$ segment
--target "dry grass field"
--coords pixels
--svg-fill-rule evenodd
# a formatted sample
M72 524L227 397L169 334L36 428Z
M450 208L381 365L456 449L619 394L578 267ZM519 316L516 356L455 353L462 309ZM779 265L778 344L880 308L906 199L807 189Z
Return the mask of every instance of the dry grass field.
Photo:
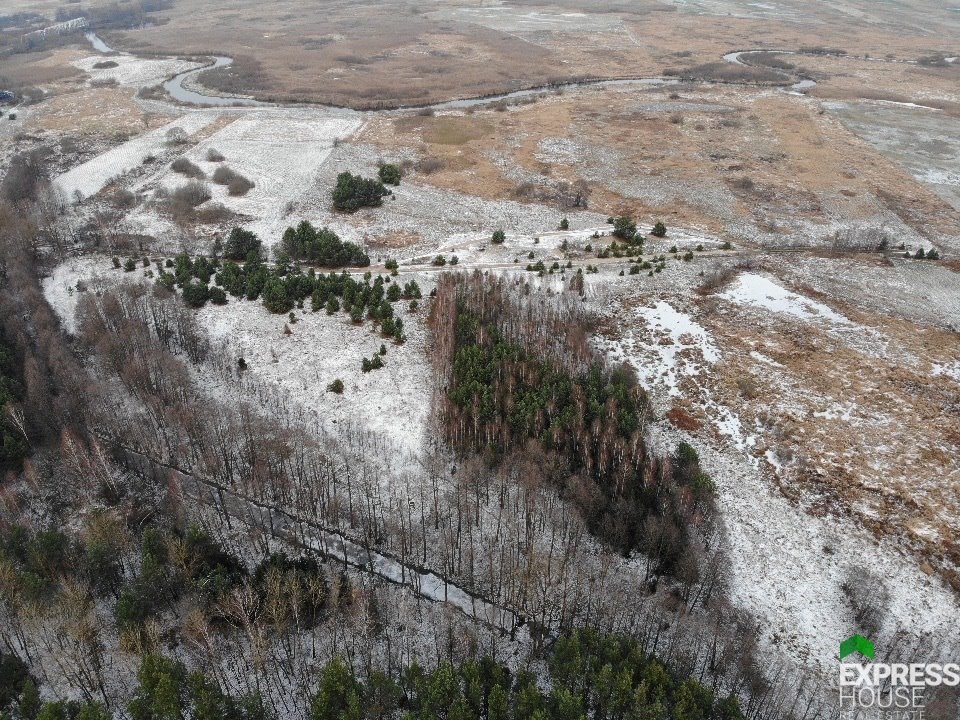
M405 0L371 3L330 2L312 6L288 0L267 6L247 0L210 5L196 0L178 0L172 9L161 13L164 23L108 35L118 48L134 51L180 53L225 53L239 58L235 69L206 77L211 86L268 99L321 102L361 107L419 104L455 97L476 96L581 77L655 75L670 70L685 71L717 61L727 51L760 46L789 49L828 46L862 58L912 60L938 52L951 52L943 38L956 36L957 17L936 3L926 3L924 28L897 19L916 16L915 4L887 7L879 19L870 3L856 3L860 10L842 12L828 5L795 2L779 4L779 13L737 12L736 5L751 8L747 3L676 4L646 0L632 4L598 2L542 4L529 2L489 7L469 2L409 2ZM802 58L797 64L821 74L838 75L837 91L847 90L863 80L863 73L841 61ZM937 68L906 67L892 82L910 93L911 70L950 91L951 68L937 76ZM878 70L883 63L873 61L864 71Z
M586 182L590 208L604 214L624 213L651 220L661 216L678 223L741 236L745 233L806 233L806 243L827 241L841 223L911 224L927 235L954 237L960 233L960 215L932 191L912 180L905 169L861 140L814 102L775 91L756 93L722 86L708 89L590 90L553 96L503 112L485 109L461 116L413 116L374 119L367 126L361 139L379 146L387 157L401 146L419 151L422 182L489 198L530 196L532 187L547 197L564 183Z

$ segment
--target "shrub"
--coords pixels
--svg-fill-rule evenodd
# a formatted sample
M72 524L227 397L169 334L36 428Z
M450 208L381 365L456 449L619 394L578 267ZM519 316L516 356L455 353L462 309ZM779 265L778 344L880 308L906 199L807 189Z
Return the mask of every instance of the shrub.
M402 174L400 169L397 165L388 163L380 166L378 173L379 178L382 183L396 186L400 184Z
M568 220L565 216L561 221L559 225L559 229L562 230L568 230L569 228L569 222Z
M128 258L124 264L124 272L131 272L135 270L136 266L135 260L132 258Z
M177 188L172 194L171 199L177 204L185 205L191 207L195 207L205 202L211 198L210 190L207 185L197 180L191 180L191 181Z
M630 218L625 216L619 216L614 219L614 229L612 234L616 237L630 242L635 238L637 230L636 223Z
M27 665L16 655L4 653L0 653L0 708L5 708L21 694L27 681L30 677Z
M223 305L227 303L227 296L223 289L219 287L214 286L209 288L209 298L211 302L217 305Z
M205 178L205 173L194 163L184 157L180 157L171 164L171 169L176 172L191 178L200 179Z
M226 185L231 196L240 196L244 195L256 185L247 178L226 166L219 166L213 173L212 180L217 183L222 185Z
M224 224L236 219L237 215L221 203L213 202L208 202L196 211L195 216L198 222L205 224L210 224L215 225Z
M446 265L447 261L444 255L438 254L433 260L431 264L435 266L441 267Z
M165 137L167 143L171 145L185 144L188 140L187 134L181 127L172 127L166 132Z
M361 369L363 373L382 368L384 365L382 358L380 354L374 354L372 359L362 358Z
M667 229L663 222L658 221L654 226L651 233L654 237L663 238L667 233Z
M223 165L216 168L211 178L215 183L223 185L228 185L231 181L240 176L239 174L227 166Z
M256 185L251 181L244 177L237 177L228 184L228 194L231 196L244 196Z
M246 260L252 252L260 256L262 244L254 232L238 227L234 227L231 231L224 249L224 257L231 260L239 261Z
M493 232L491 240L493 244L501 244L505 242L506 237L505 233L502 229L498 229Z
M191 307L196 308L202 307L206 303L210 296L208 286L204 284L189 282L183 286L183 298L186 304Z
M427 175L432 174L446 168L446 163L443 158L436 156L428 156L419 160L416 165L417 172Z
M128 209L137 205L137 195L125 187L117 190L110 196L110 202L115 208L122 209Z
M112 262L115 269L120 269L122 265L121 261L118 257L114 256L112 259Z
M336 394L342 394L344 390L344 384L341 379L338 378L333 381L327 386L327 390Z
M348 212L354 212L362 207L376 207L382 205L382 198L390 194L381 182L361 177L348 172L343 172L338 175L336 184L332 196L335 209Z
M280 314L289 312L294 307L294 302L290 297L287 291L287 286L281 278L277 277L271 277L266 283L262 291L263 304L267 310L273 313Z
M209 148L207 151L205 156L207 161L214 162L221 162L225 160L225 158L220 152L213 148Z

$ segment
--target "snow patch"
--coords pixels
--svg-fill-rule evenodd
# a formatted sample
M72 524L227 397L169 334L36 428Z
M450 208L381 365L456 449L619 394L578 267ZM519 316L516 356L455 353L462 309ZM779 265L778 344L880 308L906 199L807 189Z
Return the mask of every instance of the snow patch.
M736 303L761 307L775 313L788 315L803 320L825 320L837 325L849 326L854 325L850 320L823 304L793 292L764 276L751 273L744 273L739 276L729 289L719 296Z
M101 55L93 55L73 61L71 64L91 76L91 82L114 79L121 85L140 87L156 85L170 76L192 69L201 67L200 63L174 59L146 59L124 54L120 54L105 58ZM116 67L98 68L93 66L106 61L116 62Z
M711 365L719 360L719 352L706 330L685 313L679 311L665 301L660 301L653 307L642 307L635 310L635 317L644 321L655 337L653 343L641 342L631 330L619 344L623 350L615 349L612 355L616 356L625 351L636 370L641 382L648 390L659 384L666 386L669 396L675 397L680 395L679 382L686 377L694 377L700 374L704 365Z

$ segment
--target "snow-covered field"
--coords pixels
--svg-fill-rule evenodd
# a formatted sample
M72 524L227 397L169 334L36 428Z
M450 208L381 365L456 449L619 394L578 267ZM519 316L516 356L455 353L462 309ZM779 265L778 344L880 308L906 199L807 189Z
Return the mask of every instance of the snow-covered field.
M60 187L69 199L74 200L78 192L83 199L89 197L97 193L113 179L118 177L140 165L147 157L163 150L167 145L169 131L175 128L179 128L189 135L203 129L219 116L219 111L192 111L169 123L130 140L56 177L53 182Z
M403 301L394 304L396 315L403 319L407 341L402 346L381 337L369 321L355 326L343 311L329 317L323 310L315 313L308 308L294 311L298 322L290 323L288 316L270 314L260 302L231 300L224 306L208 305L197 313L198 321L207 328L213 340L223 342L236 357L246 359L247 371L261 381L286 390L291 398L313 411L319 424L332 436L355 429L383 438L392 446L414 457L420 457L428 431L433 379L426 352L425 305L413 314ZM365 373L361 372L361 361L378 353L382 343L387 348L383 368ZM342 395L327 391L327 385L339 378L346 386ZM427 293L432 284L428 278L420 277L416 280Z
M185 156L202 168L209 178L219 165L225 165L254 182L255 187L242 197L230 197L225 186L209 183L214 202L220 202L233 211L256 218L248 226L269 245L278 241L284 229L300 220L286 216L287 206L312 191L316 175L332 151L336 140L344 138L358 129L362 123L356 114L293 109L262 109L245 113L195 146ZM160 184L171 189L185 182L185 177L170 171L168 166L159 180ZM206 161L206 152L213 147L226 158L221 164Z
M117 54L112 56L92 55L75 61L71 64L89 74L91 83L114 79L121 85L139 87L156 85L168 77L200 66L200 63L176 59L147 59L124 54ZM95 68L96 63L115 62L118 66L107 68Z

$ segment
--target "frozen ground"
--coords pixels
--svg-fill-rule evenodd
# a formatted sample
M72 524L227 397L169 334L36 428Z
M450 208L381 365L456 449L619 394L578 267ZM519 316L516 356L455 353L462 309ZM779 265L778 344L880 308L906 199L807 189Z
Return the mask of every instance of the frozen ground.
M613 350L611 354L616 361L629 360L633 364L643 385L650 391L661 386L671 398L680 396L681 379L696 377L719 359L718 351L705 329L694 321L688 314L678 311L670 304L661 300L652 307L639 307L634 310L634 316L644 329L639 336L628 330L620 342L620 348Z
M774 312L805 320L819 319L835 324L848 326L852 323L842 315L823 304L788 290L768 277L752 273L745 273L738 276L730 288L719 296L740 304L748 304Z
M902 103L862 102L824 102L823 106L857 134L879 150L904 166L918 180L926 184L956 209L960 210L960 142L957 131L958 120L941 111Z
M471 23L511 33L576 32L608 32L619 28L622 24L619 18L612 14L569 12L546 12L502 5L479 7L466 7L440 10L432 13L440 18L461 22Z
M742 423L735 410L725 405L714 387L719 366L739 362L714 338L688 299L661 295L652 303L648 299L635 306L619 339L605 344L612 360L632 363L661 413L679 402L707 421L706 430L687 434L662 421L654 425L654 438L666 451L683 438L698 448L705 469L718 483L718 504L729 541L731 594L735 605L750 611L760 622L767 651L787 654L802 666L818 668L832 681L837 644L858 628L841 586L850 571L861 565L874 570L891 592L891 606L883 632L903 631L920 638L926 634L956 637L954 619L960 610L955 596L937 576L929 576L892 541L879 541L855 521L844 520L832 514L817 517L786 499L777 487L779 459L773 448L763 454L759 441L764 428ZM766 277L750 273L743 284L734 284L731 294L752 307L762 306L808 323L822 317L850 322L815 301L786 290ZM758 352L762 363L775 370L780 364Z
M149 155L159 153L167 147L167 135L173 128L179 128L189 135L201 130L215 120L219 113L215 111L192 111L165 125L128 141L56 177L54 181L72 201L78 193L83 198L87 198L97 193L112 180L121 176L141 164Z
M883 579L892 596L885 633L900 631L916 637L930 636L957 640L956 616L960 611L955 597L938 578L926 575L892 545L878 541L862 528L830 516L816 518L792 505L775 488L768 465L753 466L742 452L723 443L712 443L671 430L663 422L655 428L665 448L684 438L698 449L703 467L718 484L718 504L729 541L731 594L734 604L752 613L760 622L766 649L774 654L786 653L803 667L818 668L829 681L834 679L838 644L858 628L841 587L851 569L867 567Z
M230 197L225 186L209 183L214 202L220 202L235 212L255 218L248 226L269 245L278 241L284 229L300 218L288 218L286 214L289 204L298 202L303 195L311 191L317 173L332 151L336 140L344 138L358 129L361 123L355 114L294 109L265 109L248 111L189 150L185 156L201 167L209 177L219 165L225 165L254 182L255 187L242 197ZM149 178L144 185L156 182L170 189L186 182L186 178L169 170L167 165L160 177ZM226 159L220 164L205 160L209 148L217 149Z
M236 357L245 359L249 373L265 383L284 389L293 400L312 410L319 424L332 436L355 429L381 437L410 456L421 457L428 428L433 379L426 353L425 305L412 314L403 300L394 304L395 314L403 319L407 342L399 346L375 332L370 322L355 326L342 311L330 317L322 310L314 314L310 309L294 310L298 322L290 323L288 316L270 314L260 302L231 300L222 307L209 304L197 313L198 320L207 328L213 341L222 341ZM361 359L373 357L382 344L387 348L383 368L366 373L361 372ZM327 386L336 379L341 379L346 388L341 396L328 391ZM417 277L425 295L433 285L429 278Z
M124 54L117 54L112 56L92 55L75 61L71 64L89 74L91 83L99 81L116 80L120 85L131 86L138 88L156 85L172 75L199 67L199 63L176 59L146 59ZM111 62L117 63L117 67L105 68L95 68L96 63Z

